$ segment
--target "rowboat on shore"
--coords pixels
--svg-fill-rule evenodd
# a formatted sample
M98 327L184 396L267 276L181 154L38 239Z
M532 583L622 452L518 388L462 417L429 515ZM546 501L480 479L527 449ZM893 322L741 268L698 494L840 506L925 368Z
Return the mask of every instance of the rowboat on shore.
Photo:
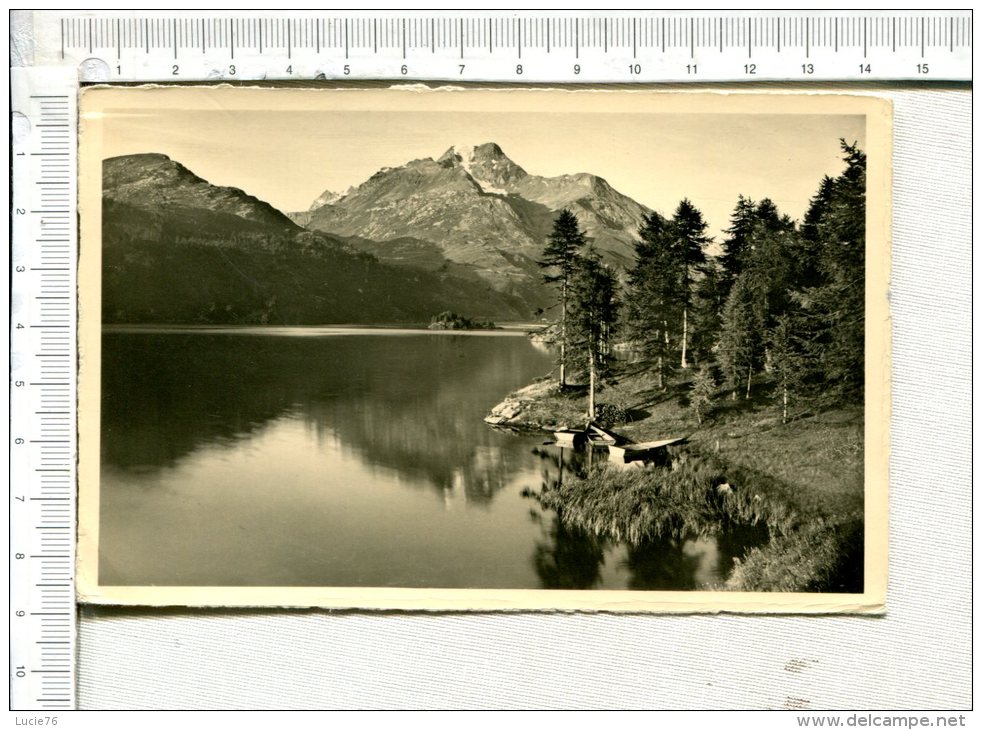
M579 448L583 446L598 447L607 447L609 454L609 463L618 466L642 466L653 463L664 466L668 460L667 447L686 442L687 438L681 437L634 443L627 437L612 431L590 421L584 429L568 428L557 429L554 433L556 446L570 448Z
M560 447L577 448L587 442L587 432L582 429L561 428L555 431L554 434L556 445Z
M576 447L587 444L603 446L630 443L630 439L590 421L584 429L566 428L557 429L554 433L557 445L561 447Z
M609 459L611 463L620 465L658 463L667 459L667 447L685 442L683 437L636 443L629 443L609 446Z

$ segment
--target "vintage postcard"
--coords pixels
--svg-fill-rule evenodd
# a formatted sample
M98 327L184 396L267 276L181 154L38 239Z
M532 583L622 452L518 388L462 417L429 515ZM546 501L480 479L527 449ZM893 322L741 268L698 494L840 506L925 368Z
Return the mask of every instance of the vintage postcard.
M791 613L882 612L886 606L889 390L890 103L877 97L817 94L487 89L321 89L197 86L86 89L80 103L80 430L79 601L111 604L269 606L415 610L544 610Z

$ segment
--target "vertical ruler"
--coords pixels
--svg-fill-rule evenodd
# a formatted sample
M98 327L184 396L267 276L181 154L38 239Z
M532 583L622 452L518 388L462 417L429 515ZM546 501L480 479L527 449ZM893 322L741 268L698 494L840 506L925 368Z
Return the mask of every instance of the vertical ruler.
M71 709L74 705L75 606L74 593L76 436L75 416L76 218L76 74L58 70L13 69L11 75L13 188L11 211L11 275L10 485L9 504L10 562L10 660L11 708L44 710Z

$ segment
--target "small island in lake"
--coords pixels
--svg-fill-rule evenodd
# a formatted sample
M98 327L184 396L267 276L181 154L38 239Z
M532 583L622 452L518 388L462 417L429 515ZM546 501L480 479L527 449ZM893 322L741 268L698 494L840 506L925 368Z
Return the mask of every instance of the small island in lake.
M455 312L447 310L431 318L428 329L435 330L490 330L497 329L496 325L492 322L488 321L474 321Z

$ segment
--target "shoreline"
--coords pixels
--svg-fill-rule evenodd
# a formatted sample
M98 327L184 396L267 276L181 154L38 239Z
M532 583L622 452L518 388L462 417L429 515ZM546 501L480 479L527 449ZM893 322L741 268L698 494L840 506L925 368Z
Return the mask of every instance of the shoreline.
M550 379L545 381L537 381L510 393L500 402L492 408L489 414L484 418L484 422L494 427L527 433L540 432L548 432L562 427L555 419L535 417L532 412L542 401L544 396L555 388Z
M213 334L279 336L321 336L391 334L408 335L423 335L514 336L527 336L541 325L522 323L503 323L495 329L431 329L425 324L416 325L394 324L264 325L247 324L237 325L195 324L104 324L100 327L103 333L147 334Z

